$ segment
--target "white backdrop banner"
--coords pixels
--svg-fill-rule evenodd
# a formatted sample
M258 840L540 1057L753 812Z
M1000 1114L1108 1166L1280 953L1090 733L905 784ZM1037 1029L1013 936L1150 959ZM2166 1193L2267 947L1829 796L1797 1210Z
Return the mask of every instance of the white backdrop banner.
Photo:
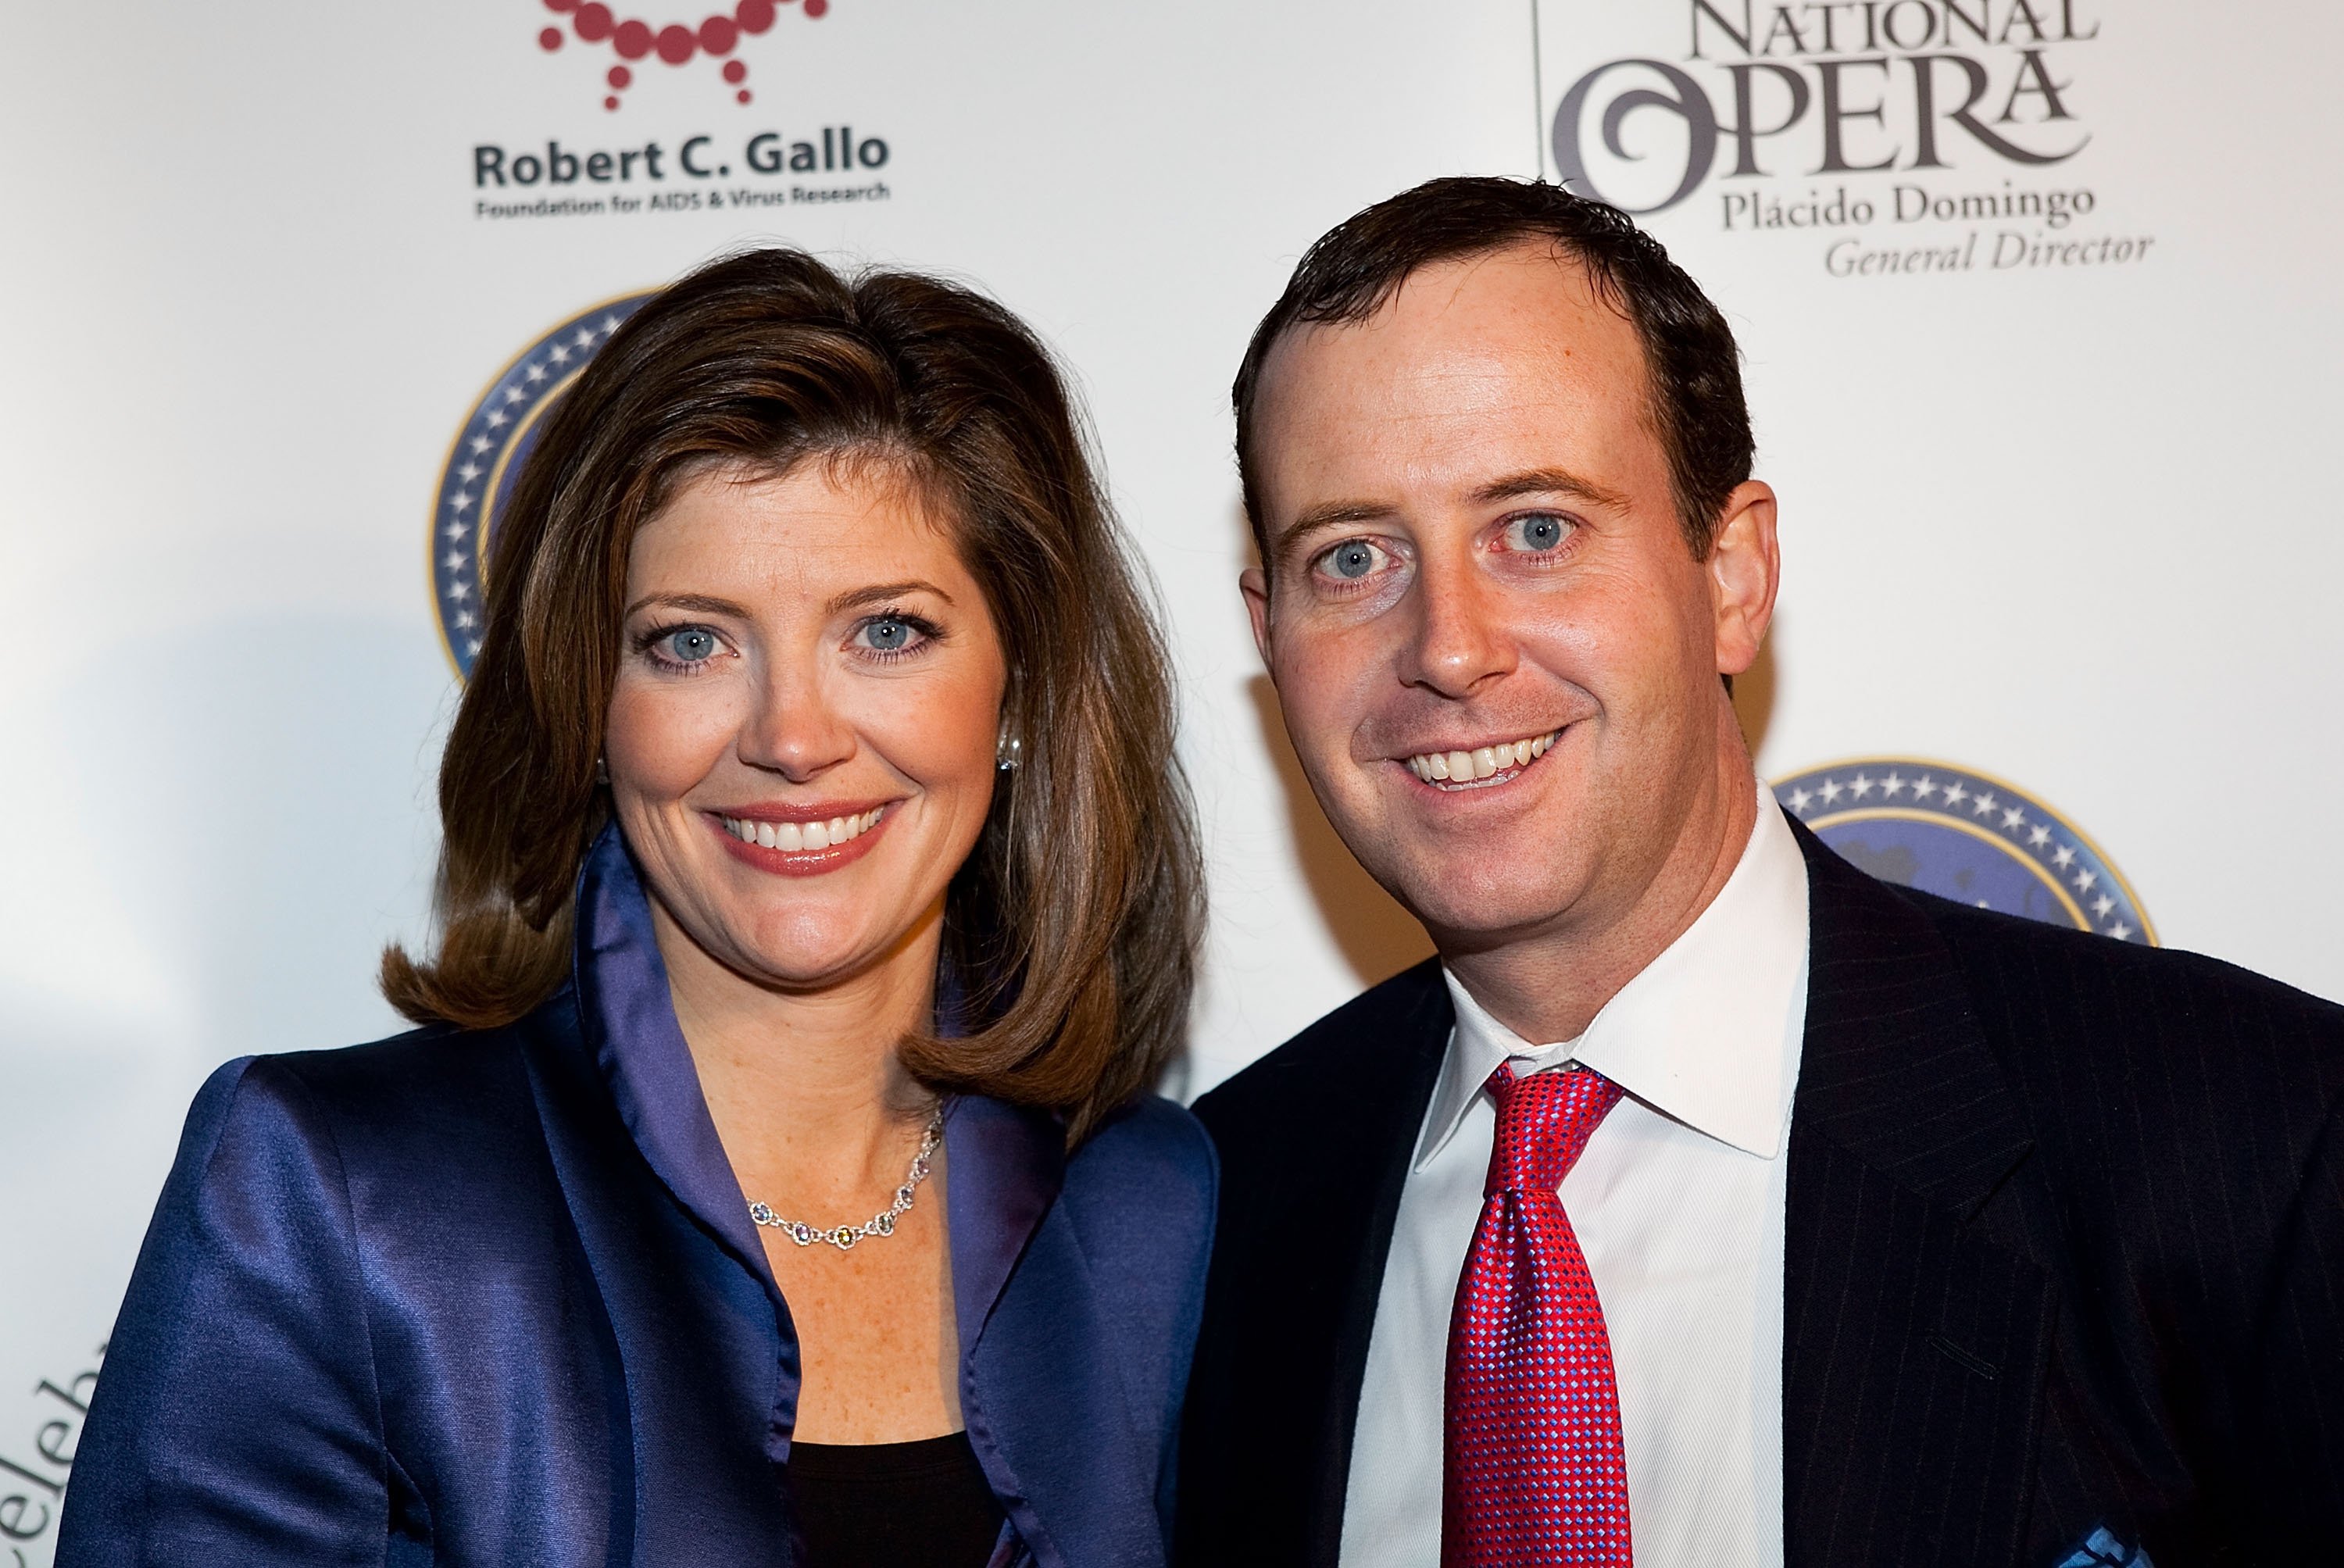
M1544 173L1635 210L1722 302L1743 341L1763 473L1783 493L1787 582L1773 652L1738 698L1784 803L1876 873L2106 934L2201 949L2344 997L2330 890L2344 883L2332 592L2344 556L2325 460L2343 411L2344 323L2330 298L2339 113L2321 74L2344 44L2344 17L2308 2L2216 14L2167 0L1485 0L1100 6L1050 0L703 0L662 11L564 0L427 0L398 7L146 2L94 25L75 7L14 8L0 125L0 565L16 635L0 680L0 1568L45 1564L103 1343L195 1085L231 1056L358 1042L398 1027L370 980L383 942L419 935L436 838L430 780L476 624L479 541L540 414L636 297L729 248L770 241L966 278L1031 319L1078 372L1116 495L1164 591L1210 856L1213 939L1181 1093L1203 1089L1426 946L1335 844L1292 764L1233 588L1244 552L1226 392L1247 335L1307 243L1359 206L1443 172Z

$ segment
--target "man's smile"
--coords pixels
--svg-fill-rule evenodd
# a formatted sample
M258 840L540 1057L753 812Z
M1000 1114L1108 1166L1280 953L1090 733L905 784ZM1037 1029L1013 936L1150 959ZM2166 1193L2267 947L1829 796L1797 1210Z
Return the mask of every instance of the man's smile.
M1557 729L1529 737L1416 754L1403 759L1403 764L1422 782L1447 793L1509 783L1548 750L1563 731Z

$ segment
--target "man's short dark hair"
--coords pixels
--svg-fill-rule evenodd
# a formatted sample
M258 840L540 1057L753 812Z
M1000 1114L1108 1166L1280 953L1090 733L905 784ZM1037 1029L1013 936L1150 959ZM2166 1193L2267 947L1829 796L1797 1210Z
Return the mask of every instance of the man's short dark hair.
M1306 252L1287 288L1253 335L1233 388L1238 463L1248 518L1268 567L1267 527L1252 444L1257 400L1264 361L1278 339L1296 325L1360 323L1374 315L1417 271L1430 266L1546 240L1583 265L1597 295L1626 317L1641 339L1650 385L1652 422L1667 455L1682 530L1697 560L1707 558L1729 492L1750 477L1754 449L1733 334L1720 311L1658 243L1613 207L1576 197L1551 184L1489 177L1451 177L1433 180L1363 210L1323 236Z

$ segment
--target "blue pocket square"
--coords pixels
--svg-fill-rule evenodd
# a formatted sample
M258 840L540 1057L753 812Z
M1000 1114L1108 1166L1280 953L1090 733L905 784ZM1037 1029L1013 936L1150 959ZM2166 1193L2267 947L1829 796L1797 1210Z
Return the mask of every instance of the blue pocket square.
M2145 1550L2127 1547L2112 1533L2104 1526L2095 1530L2086 1540L2059 1560L2055 1568L2155 1568Z

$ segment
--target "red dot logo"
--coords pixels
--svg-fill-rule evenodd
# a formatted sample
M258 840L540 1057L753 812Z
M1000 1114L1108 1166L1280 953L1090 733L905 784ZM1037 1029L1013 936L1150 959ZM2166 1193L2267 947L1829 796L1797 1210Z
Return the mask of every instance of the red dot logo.
M696 25L682 21L655 25L644 17L621 15L599 0L543 0L544 10L569 20L569 33L586 45L608 44L621 63L656 61L669 67L686 67L703 56L722 62L719 74L740 105L751 103L753 95L744 86L748 66L732 54L744 37L760 36L775 27L783 0L738 0L730 12L707 15ZM617 110L623 101L620 96L634 84L635 74L625 63L611 66L604 78L609 90L603 100L606 109ZM561 26L542 26L537 36L541 49L549 54L561 50L567 36ZM831 0L795 0L797 7L809 21L827 15Z

